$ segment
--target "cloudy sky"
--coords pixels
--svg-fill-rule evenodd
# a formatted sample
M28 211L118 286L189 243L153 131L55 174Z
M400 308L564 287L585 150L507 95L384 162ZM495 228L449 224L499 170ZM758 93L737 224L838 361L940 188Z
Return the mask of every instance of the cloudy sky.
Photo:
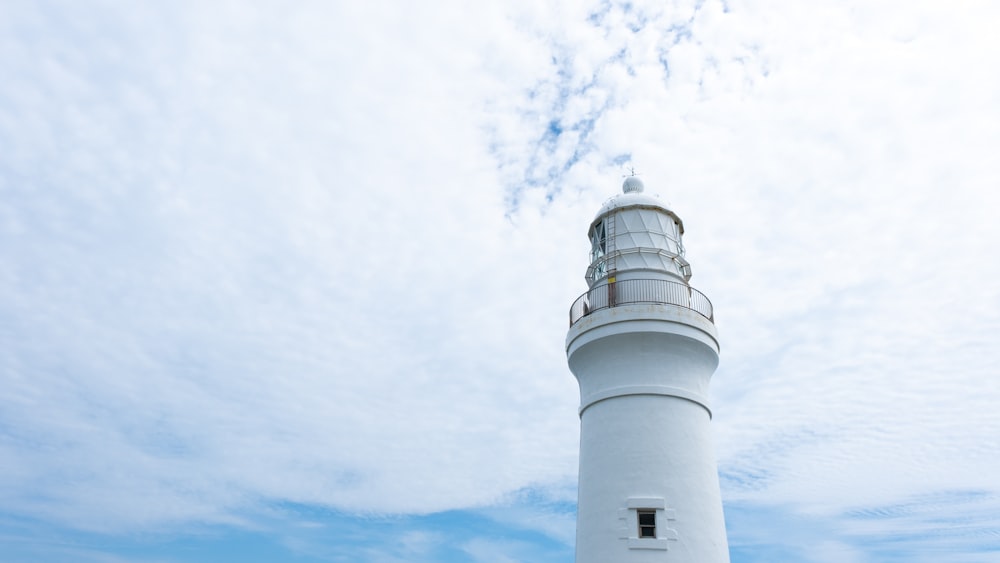
M733 562L995 561L1000 555L1000 173L1000 6L993 2L731 0L434 2L148 2L0 0L0 558L7 562L367 561L376 562L571 562L573 555L578 434L577 391L563 354L568 306L585 288L588 222L630 167L684 219L694 285L713 300L724 353L712 385L716 447Z

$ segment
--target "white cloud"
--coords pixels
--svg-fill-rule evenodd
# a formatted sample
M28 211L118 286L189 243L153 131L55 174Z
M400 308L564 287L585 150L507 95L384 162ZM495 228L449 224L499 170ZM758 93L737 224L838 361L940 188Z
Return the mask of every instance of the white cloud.
M967 4L961 13L930 3L679 2L666 6L559 3L469 7L448 2L433 10L389 2L372 5L194 5L154 8L17 5L0 26L0 152L0 336L0 384L0 498L8 510L82 528L109 530L193 521L242 522L244 509L272 500L323 504L351 510L423 512L488 504L527 486L559 486L576 473L576 391L561 354L568 305L582 289L587 223L630 161L685 220L695 284L714 301L725 355L714 385L717 435L725 498L835 514L939 491L997 490L994 372L1000 298L990 257L1000 237L995 219L998 164L996 9L988 3Z

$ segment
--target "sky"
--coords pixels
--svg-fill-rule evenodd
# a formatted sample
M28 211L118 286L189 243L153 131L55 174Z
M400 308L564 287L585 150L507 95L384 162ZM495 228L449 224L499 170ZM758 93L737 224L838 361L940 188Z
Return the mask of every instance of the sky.
M570 303L586 289L589 221L631 169L683 219L693 285L713 300L722 360L712 382L713 433L733 562L980 562L1000 560L1000 311L1000 157L1000 4L987 1L934 2L875 0L584 1L156 2L0 0L0 560L7 562L157 563L217 561L572 562L580 400L563 348Z

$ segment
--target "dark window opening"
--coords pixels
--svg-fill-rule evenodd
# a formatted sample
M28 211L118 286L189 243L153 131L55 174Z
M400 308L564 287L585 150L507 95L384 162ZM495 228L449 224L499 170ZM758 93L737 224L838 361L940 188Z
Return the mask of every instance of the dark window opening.
M654 510L637 510L639 538L656 538L656 526L655 524L656 514Z

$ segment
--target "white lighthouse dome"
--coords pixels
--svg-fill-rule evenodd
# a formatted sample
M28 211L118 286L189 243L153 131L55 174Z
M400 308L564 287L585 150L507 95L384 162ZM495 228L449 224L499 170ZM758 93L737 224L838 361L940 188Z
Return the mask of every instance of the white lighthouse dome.
M638 177L633 175L626 178L623 184L622 188L624 193L643 192L644 190L644 184Z
M593 222L596 223L611 212L631 207L640 208L657 209L671 216L677 224L680 234L684 234L684 227L680 217L670 210L662 200L656 195L644 193L645 187L643 182L636 176L628 176L622 186L623 193L617 194L606 200L595 216Z

